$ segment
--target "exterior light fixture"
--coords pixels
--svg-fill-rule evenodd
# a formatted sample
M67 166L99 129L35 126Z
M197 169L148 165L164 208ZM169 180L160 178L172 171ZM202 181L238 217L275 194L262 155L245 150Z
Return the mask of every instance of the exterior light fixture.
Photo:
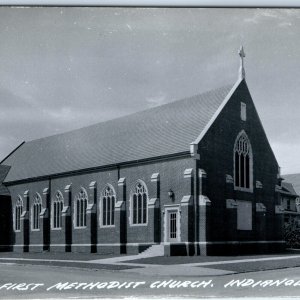
M174 197L174 192L170 189L168 192L168 194L169 198L173 199Z

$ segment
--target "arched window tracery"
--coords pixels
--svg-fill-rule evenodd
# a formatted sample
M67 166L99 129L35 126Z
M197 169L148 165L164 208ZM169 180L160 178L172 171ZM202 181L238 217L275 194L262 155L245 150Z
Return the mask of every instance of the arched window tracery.
M23 210L23 201L21 197L19 195L15 205L15 229L16 231L20 231L21 229L21 217Z
M56 229L62 228L62 213L64 202L63 196L61 192L59 191L57 191L55 195L55 198L53 202L52 219L53 228Z
M252 150L250 142L245 132L241 132L238 137L235 143L234 150L234 176L235 180L234 182L236 188L244 189L248 189L248 190L252 188Z
M131 193L131 221L133 225L140 224L146 224L147 222L147 214L148 206L147 208L148 198L148 193L146 185L143 181L139 180L136 184L134 188Z
M114 218L115 204L116 198L116 194L114 189L111 185L107 185L103 191L101 196L100 217L100 222L101 226L114 226L115 223Z
M41 197L37 192L33 200L32 209L32 229L35 230L39 230L40 228L40 216L42 205L42 201Z
M80 192L76 195L75 200L75 227L85 227L86 225L86 211L87 207L88 199L87 193L84 188L81 188Z

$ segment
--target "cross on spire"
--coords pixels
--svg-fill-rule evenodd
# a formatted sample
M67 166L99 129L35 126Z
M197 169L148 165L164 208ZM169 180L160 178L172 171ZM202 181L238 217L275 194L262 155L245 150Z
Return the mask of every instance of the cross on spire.
M245 54L243 46L241 46L239 51L240 61L239 76L240 79L245 79L245 74L244 63L244 59L246 55Z

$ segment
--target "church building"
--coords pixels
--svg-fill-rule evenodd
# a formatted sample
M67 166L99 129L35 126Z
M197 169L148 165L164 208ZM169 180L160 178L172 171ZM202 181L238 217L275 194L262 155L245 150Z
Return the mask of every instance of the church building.
M244 53L242 47L239 53L241 62L238 79L235 84L219 88L208 92L122 117L61 134L26 142L4 160L0 166L6 170L3 185L11 200L12 229L10 233L11 250L23 252L61 251L112 254L132 254L141 252L154 245L160 245L166 255L214 255L218 254L263 253L284 249L283 232L283 218L279 193L276 187L280 181L279 167L269 143L246 83L244 65Z

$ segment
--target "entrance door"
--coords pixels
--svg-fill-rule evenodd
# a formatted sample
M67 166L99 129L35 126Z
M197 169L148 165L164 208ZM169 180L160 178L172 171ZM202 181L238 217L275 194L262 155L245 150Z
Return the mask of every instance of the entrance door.
M178 210L168 210L167 213L167 241L170 242L179 241L179 214Z

